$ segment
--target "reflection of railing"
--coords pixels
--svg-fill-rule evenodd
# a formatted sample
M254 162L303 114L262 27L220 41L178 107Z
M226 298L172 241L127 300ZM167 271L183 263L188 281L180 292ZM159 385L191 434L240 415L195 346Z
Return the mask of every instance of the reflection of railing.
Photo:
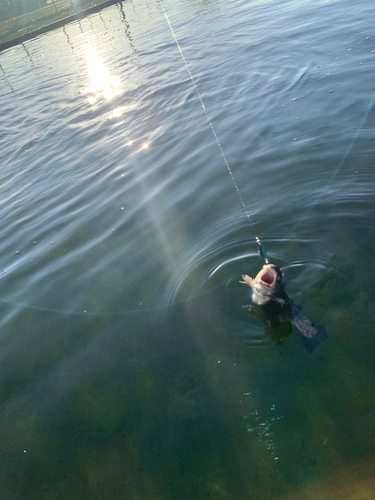
M78 15L96 7L104 6L110 3L116 3L116 0L111 1L95 0L0 0L0 46L6 42L41 29L75 15Z

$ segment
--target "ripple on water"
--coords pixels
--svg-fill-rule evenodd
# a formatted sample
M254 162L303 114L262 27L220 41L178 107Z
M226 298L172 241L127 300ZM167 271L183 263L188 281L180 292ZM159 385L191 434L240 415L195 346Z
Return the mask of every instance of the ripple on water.
M166 316L175 305L181 305L188 318L199 318L206 335L211 335L215 338L221 335L230 335L232 341L250 347L262 346L271 344L271 338L266 334L265 327L262 321L249 315L247 309L242 307L251 303L251 290L239 283L242 274L246 273L254 277L264 264L257 251L258 248L254 238L244 238L244 234L249 234L249 228L237 223L233 215L220 223L207 237L206 245L202 248L197 248L171 280L162 300L162 307ZM286 238L276 234L270 234L261 242L268 251L270 260L281 268L285 279L288 293L299 302L303 302L317 291L322 280L336 271L332 263L333 255L328 252L316 252L304 257L294 255L294 249L302 247L306 248L319 245L319 240L310 238L303 239L294 237Z

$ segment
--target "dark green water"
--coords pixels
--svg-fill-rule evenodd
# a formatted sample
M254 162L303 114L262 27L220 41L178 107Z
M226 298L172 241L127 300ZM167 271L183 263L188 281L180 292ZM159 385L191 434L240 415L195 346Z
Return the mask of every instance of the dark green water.
M289 500L370 500L375 498L375 387L374 312L375 199L374 30L372 1L283 1L141 2L137 0L120 4L0 54L0 434L0 499ZM249 289L238 283L243 273L255 276L262 266L253 233L259 236L271 260L283 269L288 294L314 323L325 327L328 337L312 354L306 352L296 331L282 339L269 335L263 322L240 307L250 302ZM249 224L241 199L252 218ZM228 173L227 160L238 191Z

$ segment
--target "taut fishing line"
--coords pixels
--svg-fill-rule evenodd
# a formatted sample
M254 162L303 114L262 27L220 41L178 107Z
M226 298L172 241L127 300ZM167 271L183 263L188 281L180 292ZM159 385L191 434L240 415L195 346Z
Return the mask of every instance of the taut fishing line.
M204 103L184 55L167 13L162 4L162 0L158 0L172 34L174 40L180 53L189 76L201 105L219 148L223 159L231 178L237 193L253 232L256 241L258 245L258 251L267 264L269 263L268 257L262 245L258 236L256 235L253 222L242 197L229 164L226 158L215 130ZM353 139L344 156L332 175L326 186L322 191L321 196L326 192L346 161L370 113L375 101L375 92L371 99L365 114ZM298 221L294 229L307 217L318 201L310 208L310 210L306 215Z
M355 134L342 159L339 164L334 171L325 187L321 191L316 201L310 208L304 216L300 218L293 228L293 231L295 231L297 227L305 221L315 207L326 193L348 158L367 120L374 105L375 101L375 91L370 100L369 104L360 124Z
M162 4L162 0L158 0L173 37L181 56L191 81L211 129L221 154L239 198L248 220L259 248L258 249L260 254L267 264L269 263L269 259L261 243L259 238L256 234L254 226L249 212L243 199L236 182L233 173L227 160L212 122L210 118L193 76L191 72L171 23L165 9Z

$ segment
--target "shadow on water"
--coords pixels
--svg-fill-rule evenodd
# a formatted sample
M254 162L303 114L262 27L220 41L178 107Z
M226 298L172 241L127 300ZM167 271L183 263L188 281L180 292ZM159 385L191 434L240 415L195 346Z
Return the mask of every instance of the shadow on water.
M110 498L147 498L218 499L269 498L293 500L303 498L348 499L353 491L367 499L373 490L374 404L375 394L373 355L344 305L352 301L351 310L360 316L363 307L375 311L374 300L364 294L365 276L359 263L351 276L340 277L332 273L320 287L320 299L331 315L329 330L335 332L335 339L330 338L311 356L302 349L297 335L290 335L282 345L275 345L266 334L262 323L246 316L242 308L244 288L238 284L236 266L243 268L244 261L226 262L210 279L194 278L179 287L177 302L157 311L118 315L102 314L88 316L50 313L2 305L3 325L1 343L1 454L0 491L3 498L11 498L14 493L31 499L39 497L42 488L46 498ZM352 280L357 295L348 298L335 293L347 278ZM351 263L359 247L343 236L341 242L347 251L341 256ZM195 296L195 287L206 286L205 293ZM207 264L203 258L201 272Z
M45 498L89 498L93 495L102 498L145 498L219 499L270 498L290 500L315 498L345 500L354 492L369 500L374 489L372 455L375 442L373 428L375 393L373 355L367 336L375 306L373 291L367 289L367 265L372 251L371 234L366 230L360 238L362 243L336 232L337 244L343 249L338 267L347 271L344 276L327 267L316 285L306 285L314 312L326 310L322 317L331 337L311 355L302 350L297 334L290 334L283 343L275 343L267 334L261 321L241 309L248 292L238 281L242 271L260 267L261 260L256 253L246 253L246 242L227 235L232 243L203 251L176 276L177 286L172 285L161 308L148 312L77 315L2 306L1 363L1 454L0 491L3 498L10 498L15 493L31 499L40 497L40 490L45 491ZM284 271L290 275L296 268L304 280L311 275L311 267L291 264ZM268 241L268 249L275 245L280 260L292 241ZM297 275L297 284L290 283L291 291L303 287Z
M71 317L64 318L63 327L57 332L54 314L23 310L12 324L29 325L18 330L1 365L2 393L2 445L1 491L3 498L10 498L10 483L17 482L17 491L29 498L39 498L41 486L51 498L65 495L71 498L86 498L91 494L105 496L108 489L118 498L176 498L222 498L230 491L232 498L243 498L243 486L237 482L236 436L232 436L230 412L211 383L212 374L207 373L206 357L184 323L177 307L169 324L163 324L152 315L135 315L127 320L102 316L94 319Z

